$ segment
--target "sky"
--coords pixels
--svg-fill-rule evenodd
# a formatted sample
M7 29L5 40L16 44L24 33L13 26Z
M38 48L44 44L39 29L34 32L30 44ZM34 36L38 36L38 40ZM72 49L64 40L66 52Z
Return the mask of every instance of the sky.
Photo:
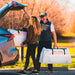
M59 2L61 6L66 8L68 12L69 11L70 12L75 11L75 0L55 0Z

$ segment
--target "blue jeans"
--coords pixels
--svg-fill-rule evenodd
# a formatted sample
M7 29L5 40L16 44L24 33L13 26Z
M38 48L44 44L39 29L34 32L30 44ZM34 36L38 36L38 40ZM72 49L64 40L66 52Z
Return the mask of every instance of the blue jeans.
M39 72L40 69L40 65L39 60L41 52L43 47L48 48L52 48L52 42L50 41L39 41L38 47L38 51L37 55L36 64L37 65L36 68ZM53 67L53 65L52 64L48 64L48 70L52 71Z

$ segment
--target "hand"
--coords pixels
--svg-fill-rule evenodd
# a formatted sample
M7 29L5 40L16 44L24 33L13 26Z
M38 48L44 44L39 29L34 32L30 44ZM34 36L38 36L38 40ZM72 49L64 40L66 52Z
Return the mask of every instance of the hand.
M24 12L26 11L25 7L23 8Z
M23 43L21 43L21 47L23 47Z
M57 48L58 47L56 42L55 44L54 42L53 48Z
M19 30L22 30L23 28L24 27L19 27Z

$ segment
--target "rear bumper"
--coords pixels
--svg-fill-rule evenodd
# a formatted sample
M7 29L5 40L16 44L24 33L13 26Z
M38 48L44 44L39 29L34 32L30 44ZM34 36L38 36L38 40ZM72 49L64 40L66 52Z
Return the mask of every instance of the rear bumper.
M13 65L16 64L19 58L19 53L20 52L16 51L15 56L12 58L8 60L4 61L1 62L1 66Z
M0 47L0 52L2 56L1 65L2 66L10 65L14 65L18 60L19 56L19 51L18 50L10 52L10 51L13 47L14 49L15 47L13 38L12 40L10 40L2 47Z

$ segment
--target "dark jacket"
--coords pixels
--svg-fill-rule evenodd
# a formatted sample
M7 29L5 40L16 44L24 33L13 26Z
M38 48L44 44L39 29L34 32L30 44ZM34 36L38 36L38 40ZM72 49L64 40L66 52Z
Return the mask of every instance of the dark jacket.
M39 41L51 41L51 29L50 31L51 22L47 20L46 24L45 22L44 24L42 20L40 22L42 30L41 35L39 37Z
M34 30L33 26L30 26L27 30L27 37L26 41L23 42L23 44L36 44L38 42L39 36L34 34Z

